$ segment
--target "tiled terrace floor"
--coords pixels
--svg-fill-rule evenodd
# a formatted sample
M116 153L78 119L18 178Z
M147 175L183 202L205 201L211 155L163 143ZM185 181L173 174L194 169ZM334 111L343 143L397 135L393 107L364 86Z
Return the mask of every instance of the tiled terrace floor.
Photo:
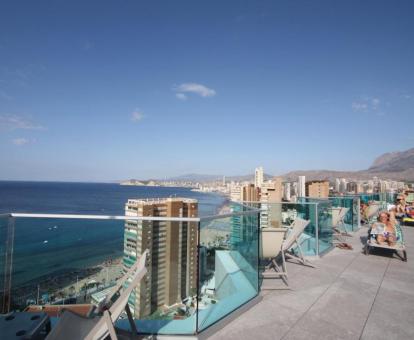
M314 261L316 269L288 263L289 281L292 290L262 291L263 300L213 335L209 339L250 339L376 339L414 339L414 259L414 227L405 227L404 230L408 256L408 262L403 262L395 256L391 258L387 252L367 256L363 254L361 241L366 235L367 229L363 228L348 239L355 250L343 250L336 248L322 258ZM272 284L282 286L280 280L273 280Z

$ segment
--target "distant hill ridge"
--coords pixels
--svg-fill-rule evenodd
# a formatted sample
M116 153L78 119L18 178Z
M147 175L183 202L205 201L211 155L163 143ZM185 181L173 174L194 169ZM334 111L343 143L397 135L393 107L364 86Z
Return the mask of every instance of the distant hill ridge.
M301 175L306 176L307 180L328 180L332 181L336 178L363 179L370 179L374 176L385 179L409 181L414 182L414 148L405 151L389 152L377 157L368 169L359 171L350 171L316 170L303 170L293 171L280 176L289 181L294 181ZM215 175L190 173L184 175L168 178L168 181L210 182L215 181L219 181L223 179L223 175ZM226 176L226 181L252 181L254 178L254 174L249 175L237 176ZM275 177L269 174L264 175L266 180ZM148 180L140 182L148 182Z
M215 181L219 181L223 179L223 175L215 175L197 174L191 173L193 174L187 174L179 176L168 178L166 179L169 181L181 181L202 182ZM254 174L250 174L252 175L230 176L224 176L226 177L226 181L250 181L254 179ZM268 174L264 174L264 178L266 179L270 179L274 176Z
M414 181L414 148L405 151L386 153L376 158L370 168L366 170L356 171L342 171L320 170L292 171L282 176L287 180L294 180L297 176L302 175L306 176L309 180L320 179L333 180L336 178L367 179L371 178L375 176L386 179L409 181Z

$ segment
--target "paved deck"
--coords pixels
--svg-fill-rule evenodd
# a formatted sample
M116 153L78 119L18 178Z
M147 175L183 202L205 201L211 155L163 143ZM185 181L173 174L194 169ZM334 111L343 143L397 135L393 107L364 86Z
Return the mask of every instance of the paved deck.
M404 227L404 231L409 262L403 262L395 256L390 258L388 250L367 256L362 253L362 243L368 230L364 227L349 239L355 250L343 250L336 248L322 258L314 261L316 269L288 263L289 280L292 290L262 291L263 300L213 335L209 339L307 339L414 339L414 227ZM281 286L281 282L273 280L273 284Z

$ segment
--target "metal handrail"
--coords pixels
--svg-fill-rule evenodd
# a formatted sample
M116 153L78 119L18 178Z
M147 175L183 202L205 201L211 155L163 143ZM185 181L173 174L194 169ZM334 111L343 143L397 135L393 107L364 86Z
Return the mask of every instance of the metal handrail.
M161 221L184 222L193 222L208 221L219 218L223 218L236 216L249 215L253 215L261 211L260 209L252 208L248 211L243 211L224 214L213 215L201 217L189 218L191 217L172 217L150 216L137 216L115 215L92 215L70 214L49 214L27 213L14 213L4 214L4 217L25 218L44 218L67 219L79 219L102 220L125 220L148 221Z
M189 222L199 222L200 218L175 217L145 216L134 216L102 215L90 215L68 214L47 214L25 213L11 213L10 216L17 218L45 218L68 219L80 219L103 220L126 220L149 221L166 221Z

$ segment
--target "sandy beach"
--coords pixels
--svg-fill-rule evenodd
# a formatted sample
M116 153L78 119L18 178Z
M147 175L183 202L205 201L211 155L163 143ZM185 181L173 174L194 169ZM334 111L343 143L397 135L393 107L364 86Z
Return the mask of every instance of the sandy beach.
M123 275L122 270L122 257L105 261L94 267L94 273L85 277L81 278L72 278L72 282L65 285L59 292L62 292L65 296L70 295L74 292L78 293L83 287L89 285L89 287L97 286L107 286L113 284Z

